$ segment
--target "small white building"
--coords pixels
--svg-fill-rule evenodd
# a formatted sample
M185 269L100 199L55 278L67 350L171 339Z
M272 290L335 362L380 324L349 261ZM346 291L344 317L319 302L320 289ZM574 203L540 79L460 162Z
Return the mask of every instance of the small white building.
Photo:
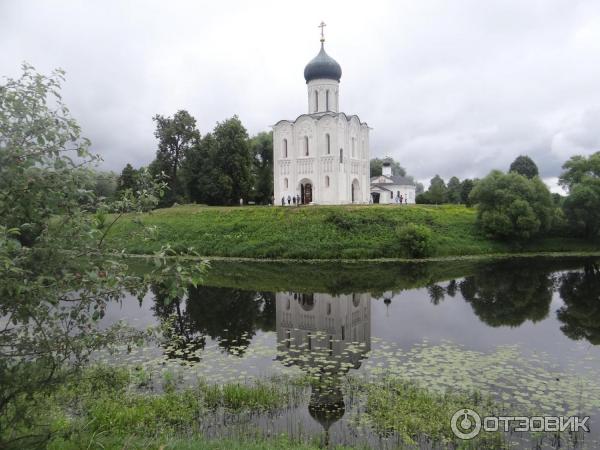
M371 202L378 204L414 204L416 197L416 184L411 178L400 176L392 175L391 161L385 160L383 163L381 176L371 177L370 182L370 188Z
M339 85L342 73L340 65L324 51L324 38L322 34L320 53L305 66L304 75L307 87L308 113L301 115L294 120L282 120L273 125L274 177L274 197L276 205L288 204L288 198L298 198L301 204L332 204L369 203L369 162L370 158L369 143L369 127L355 115L348 115L339 111Z

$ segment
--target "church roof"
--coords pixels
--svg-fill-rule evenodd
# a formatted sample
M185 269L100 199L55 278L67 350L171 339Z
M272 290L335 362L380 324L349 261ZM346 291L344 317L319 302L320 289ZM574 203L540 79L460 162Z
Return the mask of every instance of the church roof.
M397 175L389 176L382 175L380 176L371 177L370 181L372 186L377 186L381 187L393 185L406 186L416 186L416 184L411 178ZM387 181L381 182L377 182L383 178Z
M342 74L341 66L324 51L324 42L321 42L321 47L320 51L306 66L304 70L304 77L307 83L315 79L332 79L339 82Z
M348 123L354 118L358 121L360 125L368 126L366 122L362 122L358 116L354 114L352 115L348 115L343 112L339 112L327 111L325 112L313 113L307 114L303 114L299 115L296 119L292 120L283 119L272 125L273 127L285 122L292 124L296 123L300 119L304 117L309 117L314 119L318 121L325 117L329 117L340 118L343 116Z

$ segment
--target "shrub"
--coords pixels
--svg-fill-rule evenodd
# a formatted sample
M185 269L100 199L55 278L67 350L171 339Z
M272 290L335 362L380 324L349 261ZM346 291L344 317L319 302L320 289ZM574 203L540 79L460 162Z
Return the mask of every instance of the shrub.
M410 257L419 258L428 256L433 252L432 234L431 229L425 225L411 224L407 224L398 228L396 232L398 240L401 246L407 253Z
M511 240L511 239L524 240L547 232L551 227L554 210L553 200L549 191L545 184L537 177L530 179L515 172L505 174L499 171L493 171L478 183L470 194L471 201L477 203L478 211L477 223L486 234L493 238Z

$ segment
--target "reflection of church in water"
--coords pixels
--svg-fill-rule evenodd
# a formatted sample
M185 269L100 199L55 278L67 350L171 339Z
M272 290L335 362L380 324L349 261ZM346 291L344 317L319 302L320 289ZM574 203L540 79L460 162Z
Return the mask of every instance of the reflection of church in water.
M277 340L279 359L286 365L299 367L312 376L312 391L309 406L309 414L321 424L327 433L330 426L344 415L345 408L340 378L352 368L357 370L371 346L371 296L367 293L361 294L335 295L320 293L287 293L276 293L276 320Z

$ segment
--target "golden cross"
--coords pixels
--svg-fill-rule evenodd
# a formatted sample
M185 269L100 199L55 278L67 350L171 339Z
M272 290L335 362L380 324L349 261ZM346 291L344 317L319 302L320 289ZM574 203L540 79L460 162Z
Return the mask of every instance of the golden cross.
M321 42L323 42L325 41L324 36L324 27L327 25L322 21L318 27L321 28Z

